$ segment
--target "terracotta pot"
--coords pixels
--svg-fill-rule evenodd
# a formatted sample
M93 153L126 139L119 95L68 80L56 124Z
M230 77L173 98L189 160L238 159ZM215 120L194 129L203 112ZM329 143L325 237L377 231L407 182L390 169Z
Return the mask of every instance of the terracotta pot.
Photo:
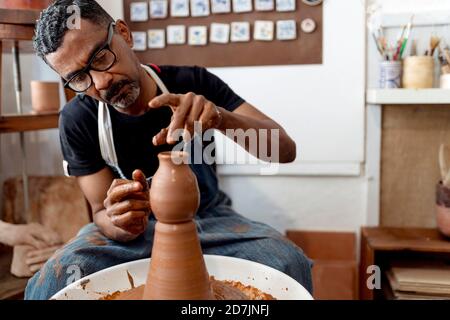
M51 82L35 81L31 81L31 90L32 108L34 113L54 113L59 111L60 107L59 84L58 82Z
M440 182L436 188L436 219L438 228L443 235L450 237L450 189L446 187Z
M32 9L41 10L47 8L53 0L0 0L0 8L13 9Z
M143 297L146 300L209 300L214 299L195 224L192 220L199 206L199 190L196 178L188 164L176 164L180 160L188 160L188 154L181 152L167 152L159 154L160 166L153 178L150 193L150 199L153 211L158 221L155 227L155 233L150 265Z

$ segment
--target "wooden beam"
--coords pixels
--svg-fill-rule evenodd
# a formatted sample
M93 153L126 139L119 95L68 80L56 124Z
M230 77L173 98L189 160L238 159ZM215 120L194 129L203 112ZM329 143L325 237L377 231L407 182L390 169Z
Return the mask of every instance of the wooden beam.
M34 26L22 25L4 24L0 24L0 39L11 39L19 41L22 40L32 40L35 30L34 31Z
M56 114L34 115L24 115L2 116L0 118L0 133L6 133L21 132L38 130L53 129L58 128L59 114L55 113Z
M8 24L31 25L35 25L37 20L40 18L40 10L27 10L5 9L0 9L0 24Z

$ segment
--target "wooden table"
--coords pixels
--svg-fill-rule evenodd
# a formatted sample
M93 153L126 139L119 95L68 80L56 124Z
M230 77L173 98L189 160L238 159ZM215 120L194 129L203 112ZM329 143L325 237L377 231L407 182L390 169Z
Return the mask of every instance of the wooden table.
M382 272L385 272L393 261L423 261L440 260L450 261L450 239L446 238L439 233L437 229L415 228L363 227L361 231L360 282L360 299L369 300L386 298L385 294L387 284L382 282L382 286L381 290L370 290L367 286L367 280L371 273L367 273L368 267L372 265L379 266Z

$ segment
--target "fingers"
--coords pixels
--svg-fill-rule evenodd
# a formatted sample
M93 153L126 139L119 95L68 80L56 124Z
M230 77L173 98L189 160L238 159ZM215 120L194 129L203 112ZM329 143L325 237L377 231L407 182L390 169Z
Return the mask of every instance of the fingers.
M55 231L40 224L31 224L30 227L30 232L33 237L39 240L44 242L48 245L52 245L61 244L62 240L58 233L55 232Z
M194 101L195 95L192 93L186 93L180 101L178 106L175 111L170 124L168 128L169 130L167 138L167 144L173 144L177 142L178 134L177 130L184 129L186 117L190 110Z
M127 213L131 211L139 211L150 212L150 202L147 200L126 200L119 203L116 203L106 210L107 215L110 217L122 215Z
M168 128L163 128L158 134L154 136L152 142L154 146L157 146L165 144L167 140L168 130Z
M191 109L185 120L185 134L189 133L191 138L192 137L194 136L195 122L199 121L199 119L203 111L204 107L207 102L207 100L202 96L195 96L194 101Z
M125 230L134 234L139 234L145 231L147 218L149 214L143 211L131 211L121 215L111 217L112 222L115 226Z
M27 244L32 246L38 249L43 249L47 247L46 243L36 238L30 233L29 233L25 235L23 239L22 244Z
M156 97L149 102L149 107L152 108L158 108L169 105L174 108L172 109L174 110L177 108L180 103L181 97L181 95L173 94L167 93L169 94L163 94L159 96Z
M107 193L108 196L117 186L129 183L130 182L129 180L121 179L114 179Z
M148 184L146 178L144 174L141 170L135 170L134 172L133 170L132 176L133 180L137 182L141 183L141 184L143 188L142 190L145 192L146 191L148 191Z
M27 265L31 266L32 265L44 263L61 247L59 246L54 246L52 247L40 250L34 250L29 252L25 261Z
M32 265L29 268L29 269L33 274L37 272L43 267L45 263L40 264Z
M218 111L216 106L211 102L207 102L204 107L201 115L199 120L202 125L202 130L206 130L217 127L220 121L220 115Z
M138 182L132 182L128 181L128 183L118 185L111 190L104 202L105 209L106 208L108 208L114 204L131 195L134 193L139 192L143 190L143 186Z

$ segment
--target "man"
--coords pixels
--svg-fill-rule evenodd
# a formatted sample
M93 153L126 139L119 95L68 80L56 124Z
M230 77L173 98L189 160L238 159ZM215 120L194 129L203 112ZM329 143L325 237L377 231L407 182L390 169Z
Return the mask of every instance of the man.
M46 10L38 23L34 43L37 54L66 81L66 86L81 94L67 104L61 113L60 124L60 137L67 173L76 177L94 212L94 223L82 229L76 238L55 254L39 273L30 280L26 292L26 299L47 299L72 281L70 270L77 267L81 277L117 264L150 257L155 220L151 213L146 177L151 177L158 168L157 153L172 149L178 140L177 130L182 129L192 137L195 123L200 123L203 131L214 129L223 132L228 129L279 129L279 141L271 141L270 135L264 142L269 146L280 143L279 162L292 162L296 155L295 143L278 124L234 93L225 83L205 69L197 67L143 66L132 50L133 42L130 30L124 21L115 22L94 0L58 0ZM219 190L214 166L204 163L191 165L199 183L201 202L196 219L203 253L232 256L256 261L283 271L304 285L308 290L312 290L310 267L311 263L301 250L269 226L248 220L232 210L229 198ZM72 11L66 8L72 5L78 6L81 14L80 28L67 28ZM244 140L243 147L259 156Z

